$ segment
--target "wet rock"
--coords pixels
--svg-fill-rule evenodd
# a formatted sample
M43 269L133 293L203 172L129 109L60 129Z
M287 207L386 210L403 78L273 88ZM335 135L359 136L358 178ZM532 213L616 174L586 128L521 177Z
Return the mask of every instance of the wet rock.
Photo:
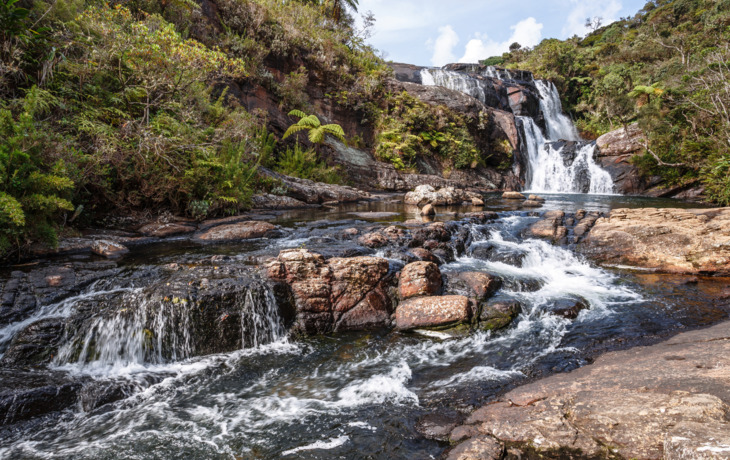
M537 195L531 194L528 196L528 200L533 201L541 202L545 202L545 200L544 198Z
M108 240L98 240L93 243L91 248L92 252L98 255L108 258L116 258L121 256L129 252L128 248L120 243L118 243Z
M106 381L102 380L87 382L81 389L79 393L79 397L82 409L86 412L90 412L103 406L126 398L134 393L134 385L128 382L113 380Z
M484 206L485 204L485 203L482 198L479 198L475 197L471 199L471 204L474 206Z
M503 193L502 197L503 199L516 200L523 200L526 198L525 197L522 193L514 191L508 191Z
M487 212L472 212L464 214L463 216L465 219L469 219L479 223L486 223L487 221L494 220L498 219L498 214L494 212L489 211Z
M451 242L451 234L447 229L444 223L440 222L434 222L425 227L417 229L413 234L412 240L410 243L410 247L416 247L423 246L427 241L446 242Z
M427 204L421 209L420 214L423 216L429 216L434 215L436 214L434 206L431 204Z
M574 235L576 238L580 238L587 234L596 222L600 216L601 213L593 212L587 214L583 216L575 226L573 230Z
M277 227L267 222L257 221L247 221L232 224L216 226L197 236L198 239L207 241L226 240L240 240L269 237L276 235L277 231Z
M474 258L494 262L499 262L518 267L522 267L526 257L526 253L510 248L489 243L485 244L477 244L470 247L469 251L469 255Z
M197 228L193 225L175 222L167 223L154 222L145 225L137 230L142 234L146 236L162 238L172 236L190 233L194 232Z
M567 229L561 224L566 214L562 211L556 210L546 212L542 215L542 219L531 226L526 232L526 236L530 237L547 239L553 242L558 242L564 238L567 234Z
M0 365L5 366L27 367L38 366L49 363L55 354L64 336L65 324L64 319L54 318L47 318L31 324L16 335L0 360Z
M401 272L399 283L399 293L402 300L418 296L431 296L439 293L442 285L442 279L440 271L437 265L432 262L425 262L421 261L412 263L405 266Z
M507 327L522 311L522 305L517 301L494 301L484 305L479 317L480 327L486 330L498 330Z
M610 174L613 181L615 191L622 194L642 194L653 185L650 180L644 178L637 167L632 161L633 157L642 153L644 149L642 140L644 136L637 124L631 124L625 129L623 127L600 136L596 141L597 149L597 163Z
M549 308L550 312L558 316L568 319L576 319L581 311L589 308L589 303L584 299L576 297L566 297L552 302Z
M349 228L344 230L343 230L342 234L346 237L352 237L356 236L360 233L359 229L355 228Z
M435 297L419 297L410 299L400 304L396 309L396 327L400 330L409 330L419 328L442 327L462 323L469 322L472 312L471 304L468 298L463 296L439 296Z
M39 306L59 301L64 298L78 293L84 288L97 280L117 274L119 270L114 261L101 261L97 262L77 262L59 265L45 265L25 271L13 271L8 278L4 279L0 288L0 326L25 319L33 313Z
M295 328L298 332L310 334L323 333L341 330L356 330L388 326L392 310L392 303L388 294L392 282L389 276L389 262L385 259L374 257L335 258L326 261L322 255L302 249L281 251L278 257L267 264L268 275L273 279L286 284L291 290L296 303L297 316Z
M501 286L501 279L489 274L480 272L459 272L448 274L445 291L451 294L462 295L480 301L486 300L494 294Z
M441 243L431 251L439 260L441 264L450 263L455 261L455 257L454 250L443 243Z
M395 226L391 226L384 229L374 231L361 236L357 241L364 246L375 249L383 247L392 244L397 244L405 240L408 236L407 232L403 229Z
M628 265L672 273L730 275L730 209L725 208L709 209L677 209L669 208L659 209L650 208L646 209L614 209L608 218L599 218L579 247L584 254L602 263Z
M509 290L520 292L536 292L540 290L544 285L543 281L539 279L535 278L519 278L507 277L503 279L504 287Z
M453 448L446 457L446 460L501 460L504 449L503 445L492 437L486 436L477 436L466 441Z
M79 392L83 385L83 381L70 378L64 374L45 370L41 372L16 369L0 369L0 381L4 382L0 390L0 425L10 424L70 408L77 404Z
M428 414L420 418L416 424L416 430L427 439L431 439L443 442L448 442L451 431L466 418L461 414L454 411L444 410L437 413Z
M436 264L440 264L441 262L432 252L426 249L422 248L413 248L409 251L415 258L421 261L431 262Z

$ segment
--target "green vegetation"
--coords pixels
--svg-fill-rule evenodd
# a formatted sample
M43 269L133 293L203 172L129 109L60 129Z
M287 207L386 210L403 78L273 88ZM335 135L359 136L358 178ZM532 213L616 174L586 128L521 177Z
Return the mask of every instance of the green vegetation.
M307 131L309 140L312 144L320 144L324 142L326 135L330 135L346 143L345 134L341 126L337 124L330 124L322 125L318 117L314 115L309 115L299 110L294 110L289 113L290 116L295 116L301 118L298 122L290 126L281 139L285 139L291 135L301 131Z
M387 98L387 105L377 123L377 140L375 150L377 158L382 161L391 162L398 170L410 170L414 168L416 158L420 156L425 157L436 156L449 167L457 168L476 167L484 164L485 159L476 147L473 138L466 128L466 123L462 116L451 111L445 107L435 107L420 101L407 93L403 93Z
M584 136L593 137L636 121L646 134L647 152L637 163L645 173L662 175L670 184L681 184L703 181L710 197L723 205L730 204L730 118L727 111L730 104L730 0L657 0L648 2L634 17L626 18L594 31L584 38L574 37L564 41L548 38L531 50L513 46L508 54L488 60L493 64L499 64L499 59L506 67L532 70L539 78L547 78L555 82L564 98L564 107L571 112Z
M279 106L312 111L306 90L312 74L329 94L353 93L358 110L373 102L372 88L381 87L388 68L364 42L364 31L355 29L350 11L356 11L356 0L338 1L218 0L218 14L207 16L193 0L149 0L100 3L94 0L0 0L0 259L21 251L38 240L53 246L67 223L91 223L106 213L139 209L165 209L199 218L238 212L248 207L253 193L279 187L257 171L260 165L314 180L341 182L338 171L327 166L312 149L276 143L264 111L247 111L238 96L242 86L260 87L279 100ZM326 132L344 140L345 134L338 125L311 126L310 137L319 142ZM278 77L271 73L271 61L296 69Z

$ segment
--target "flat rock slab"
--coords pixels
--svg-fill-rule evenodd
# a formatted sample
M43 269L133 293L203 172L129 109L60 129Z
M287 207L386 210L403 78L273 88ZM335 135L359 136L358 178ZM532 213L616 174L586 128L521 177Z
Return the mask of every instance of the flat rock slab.
M178 235L195 232L196 228L194 225L179 223L159 223L155 222L143 226L138 231L146 236L159 237L165 237Z
M417 328L424 328L442 326L470 321L471 313L471 305L469 299L463 296L438 296L434 297L424 297L414 298L400 304L396 310L396 327L400 330L409 330Z
M648 208L644 209L614 209L608 218L599 218L581 244L581 252L602 263L631 266L654 269L662 272L696 274L712 274L725 275L730 274L730 208L702 209L662 209Z
M608 353L600 357L592 364L566 374L558 374L518 388L506 394L497 402L480 408L469 417L465 424L454 429L450 437L453 442L468 441L472 447L485 436L513 445L531 446L539 451L577 450L587 457L594 456L618 455L625 458L672 459L730 458L730 424L726 418L730 391L730 321L707 329L680 334L665 342L655 345Z
M267 222L255 221L248 221L231 224L216 226L197 236L200 240L241 240L259 238L271 236L276 233L277 227Z

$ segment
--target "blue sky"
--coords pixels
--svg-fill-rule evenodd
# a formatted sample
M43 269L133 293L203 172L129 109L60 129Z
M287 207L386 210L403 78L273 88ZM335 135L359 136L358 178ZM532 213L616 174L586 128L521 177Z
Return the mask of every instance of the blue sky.
M456 0L359 0L359 12L372 11L376 17L375 32L369 43L385 53L386 59L414 64L440 66L450 62L471 62L504 52L512 42L516 41L525 46L533 46L546 38L566 38L575 34L586 35L584 24L587 17L601 16L606 24L625 16L632 16L645 5L646 0L494 0L486 1Z

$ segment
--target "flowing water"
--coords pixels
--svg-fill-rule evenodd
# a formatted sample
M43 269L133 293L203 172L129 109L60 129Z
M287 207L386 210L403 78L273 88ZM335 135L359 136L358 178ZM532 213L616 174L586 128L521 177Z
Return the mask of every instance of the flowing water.
M498 221L483 225L467 224L473 242L463 256L441 268L444 273L480 270L500 276L505 284L496 297L521 301L524 310L512 325L501 332L418 331L411 333L376 331L307 338L288 337L270 291L255 282L236 299L244 333L238 351L194 358L189 326L176 310L165 306L148 290L149 282L132 275L146 266L167 264L186 255L186 264L225 252L234 263L248 263L287 247L305 247L323 253L353 246L334 237L348 227L368 228L375 222L399 223L411 217L402 204L384 203L345 206L327 213L306 211L271 217L290 229L284 238L221 247L182 242L130 253L122 274L92 285L78 295L40 309L34 319L71 315L75 309L101 298L121 307L94 318L67 338L52 367L71 376L125 384L129 394L125 399L88 412L72 409L46 421L0 432L0 459L145 459L184 458L188 459L359 458L394 459L437 458L446 446L423 438L414 429L418 417L435 411L468 410L529 379L582 366L603 351L654 341L679 329L707 325L726 316L726 307L712 302L712 293L727 280L706 280L686 285L683 278L595 267L568 248L520 237L523 229L538 219L535 214L512 209L513 204L490 197L487 206L500 212ZM644 206L655 201L550 195L545 208L581 208L604 211L616 205ZM572 321L549 313L553 305L579 296L591 306ZM468 256L483 244L520 257L489 262ZM0 327L0 350L5 350L8 340L30 320ZM468 208L450 208L437 215L438 220L457 220ZM148 343L147 328L160 343ZM72 343L81 344L81 352L70 352ZM391 260L394 270L403 264L395 258Z
M515 112L521 131L522 149L528 161L525 187L526 191L541 193L576 193L609 194L613 193L613 182L611 176L596 163L594 157L596 150L595 143L582 141L572 121L563 113L558 90L552 82L532 79L526 82L516 82L537 92L539 99L540 112L544 121L545 127L543 131L532 117ZM470 74L442 69L425 69L420 72L423 85L441 86L467 94L490 106L490 95L495 92L493 80L515 82L515 76L507 70L488 66L478 74ZM578 147L571 144L557 141L572 141L580 143Z

